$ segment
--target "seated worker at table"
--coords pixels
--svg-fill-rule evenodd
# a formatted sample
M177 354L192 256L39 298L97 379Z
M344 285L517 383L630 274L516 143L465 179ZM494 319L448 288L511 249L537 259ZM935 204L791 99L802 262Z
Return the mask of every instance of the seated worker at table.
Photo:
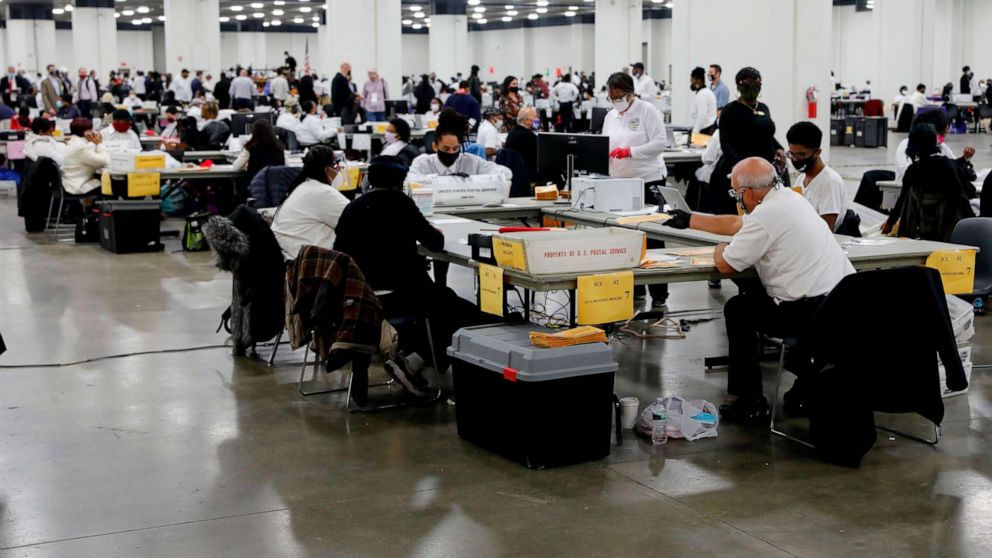
M281 129L291 132L295 134L301 123L299 112L299 104L293 98L289 98L285 104L276 121L275 127Z
M839 244L809 203L798 193L782 185L774 166L763 158L750 156L736 164L731 174L732 196L746 213L744 218L734 215L709 215L675 210L666 225L678 228L690 228L733 237L730 243L716 245L714 252L714 261L718 270L727 275L754 268L764 289L751 289L730 299L724 309L729 346L728 393L737 400L720 408L721 417L732 422L768 424L769 407L762 390L758 335L762 333L779 337L799 334L828 293L846 276L855 271Z
M143 101L138 96L134 89L130 89L129 94L122 99L122 104L126 105L132 110L136 110L141 109L143 105Z
M512 180L512 171L505 167L471 154L462 152L462 145L465 141L468 130L468 122L464 117L453 109L448 108L441 111L432 146L434 154L420 154L413 162L409 171L409 178L413 183L433 176L441 176L461 174L469 175L502 174L507 181Z
M92 130L92 120L84 118L76 118L70 124L70 136L67 141L63 161L61 166L63 187L66 193L79 195L86 194L101 188L100 178L95 175L109 165L109 155L103 145L103 135Z
M948 242L956 223L962 219L975 216L969 200L977 195L975 187L957 162L942 155L938 133L931 124L918 124L910 131L906 153L913 161L903 178L900 194L887 220L880 231L884 234L892 233L898 221L898 236L919 239Z
M305 245L312 245L330 249L335 244L335 228L341 215L349 200L336 189L340 170L332 147L319 145L311 148L304 157L302 172L290 186L288 196L276 211L271 228L287 260L295 259L301 247Z
M408 167L412 164L413 160L421 154L421 150L410 143L411 137L411 131L408 123L404 120L400 118L395 118L390 120L386 129L384 137L384 146L380 155L393 156L398 157L404 165Z
M482 113L482 120L478 129L476 142L484 148L487 159L494 160L500 147L499 132L499 127L502 125L503 119L502 115L496 107L487 107Z
M452 335L458 328L479 323L479 313L474 304L460 297L449 288L440 286L430 278L426 261L418 252L418 242L428 250L439 252L444 249L445 240L442 232L431 225L414 203L402 190L408 171L397 157L381 156L372 160L368 170L368 180L372 189L349 204L338 221L334 249L349 254L355 261L375 291L393 291L382 300L388 315L414 312L427 315L431 323L439 370L445 370L448 361L443 352L450 343ZM418 352L425 357L428 351Z
M251 137L244 146L241 152L232 165L233 171L246 171L246 183L250 182L258 172L267 166L285 166L285 147L276 135L274 129L268 120L260 119L253 122Z
M806 199L823 219L833 232L840 232L847 210L846 191L843 179L836 171L826 165L820 156L821 152L822 133L816 125L810 122L803 121L792 126L787 133L789 148L788 156L796 170L801 173L797 182L802 185Z
M112 124L99 132L103 137L105 148L109 151L141 151L142 149L140 140L137 134L132 128L132 115L126 110L119 109L112 112Z
M197 122L197 126L201 140L201 147L206 150L217 150L222 148L226 143L231 134L231 130L228 123L218 119L219 113L219 105L215 102L207 102L202 105L200 109L201 119Z
M528 172L528 181L532 183L538 181L537 135L536 130L540 128L540 118L535 107L525 107L518 110L515 126L509 132L503 147L517 152L521 155Z
M974 148L970 146L963 147L962 157L956 158L952 149L943 141L947 137L949 124L946 113L942 110L932 110L920 114L913 121L913 127L919 124L930 124L936 131L941 155L949 159L955 160L965 173L971 175L971 180L975 180L975 175L971 161L976 152ZM896 174L895 180L902 181L907 170L913 162L907 151L910 140L908 136L897 145L895 158Z
M325 127L317 113L317 105L311 101L303 101L300 106L302 113L300 124L295 131L295 135L300 146L306 147L319 144L333 137L337 132L336 128Z
M55 121L44 118L36 118L31 125L31 132L27 134L24 149L24 156L31 161L36 161L40 158L45 157L52 158L60 167L63 163L66 147L65 143L57 140L53 135Z
M23 106L18 110L18 114L10 118L10 130L29 130L32 120L30 117L30 108Z
M64 120L71 120L80 117L82 115L79 109L73 102L72 95L66 94L61 97L62 103L57 111L56 118Z

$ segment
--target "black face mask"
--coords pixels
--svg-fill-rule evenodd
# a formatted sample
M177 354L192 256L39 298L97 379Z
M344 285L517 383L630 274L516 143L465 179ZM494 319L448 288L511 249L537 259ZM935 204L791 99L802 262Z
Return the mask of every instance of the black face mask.
M805 172L812 168L815 162L816 158L814 157L810 157L805 159L793 159L792 162L793 167L799 172Z
M442 151L437 151L438 160L446 167L451 167L456 161L461 153L450 153Z
M518 93L519 91L519 87L509 87L508 90L509 92L514 93Z
M741 99L747 102L755 102L759 97L761 90L761 85L754 85L742 84L738 86Z

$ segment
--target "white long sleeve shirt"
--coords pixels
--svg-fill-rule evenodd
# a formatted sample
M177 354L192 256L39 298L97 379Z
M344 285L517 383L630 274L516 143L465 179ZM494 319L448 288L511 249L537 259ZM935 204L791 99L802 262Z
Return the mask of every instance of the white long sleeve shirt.
M309 114L301 121L299 127L294 132L300 145L307 146L318 144L330 138L336 134L336 130L332 128L324 128L320 118L313 114Z
M332 186L309 178L295 189L276 212L271 229L286 259L295 259L301 247L305 245L312 245L329 249L333 248L337 223L349 200Z
M288 98L290 89L288 82L284 76L278 76L271 80L270 89L273 97L283 103Z
M690 115L693 122L693 132L699 132L704 129L711 127L716 122L717 114L717 104L715 95L710 89L703 87L695 92L695 94Z
M103 138L103 145L107 151L141 151L142 147L139 138L135 132L129 129L124 133L117 132L112 125L101 130L100 133Z
M560 102L574 102L579 99L580 93L577 87L570 82L566 82L562 81L552 89L552 96Z
M643 73L639 78L635 79L635 92L641 99L650 100L656 99L657 87L653 79L649 76Z
M510 169L468 153L461 153L450 167L445 167L439 160L437 154L422 154L415 158L411 164L408 176L408 182L418 182L434 176L442 176L463 173L469 175L502 174L508 182L512 180L513 174Z
M170 84L170 90L174 92L177 101L189 103L192 99L192 80L188 78L175 77Z
M94 175L109 165L109 156L102 144L94 144L81 137L71 136L66 142L65 155L61 166L63 189L68 193L77 195L87 193L100 187L100 179Z
M298 116L288 112L284 112L278 116L275 127L284 129L295 133L300 126L301 122Z
M610 152L619 147L629 147L631 151L630 157L623 159L611 158L609 162L610 176L630 178L641 178L648 182L660 180L668 174L662 155L667 141L666 129L660 113L649 103L635 98L630 108L622 114L613 109L605 116L602 134L610 137Z

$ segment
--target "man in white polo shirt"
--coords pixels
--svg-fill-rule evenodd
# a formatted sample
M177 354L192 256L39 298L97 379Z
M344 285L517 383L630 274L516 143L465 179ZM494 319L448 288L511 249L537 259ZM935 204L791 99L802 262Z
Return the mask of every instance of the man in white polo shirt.
M690 214L676 210L665 224L678 228L691 228L734 237L730 243L716 246L713 258L720 273L730 274L754 268L764 289L747 289L727 302L724 311L729 344L728 392L737 398L732 404L720 406L721 417L732 422L755 424L768 423L769 407L763 394L758 349L758 332L779 337L797 336L826 296L841 280L855 271L837 241L810 204L798 193L782 185L774 167L764 159L753 157L742 160L734 167L731 175L732 195L746 212L746 216Z

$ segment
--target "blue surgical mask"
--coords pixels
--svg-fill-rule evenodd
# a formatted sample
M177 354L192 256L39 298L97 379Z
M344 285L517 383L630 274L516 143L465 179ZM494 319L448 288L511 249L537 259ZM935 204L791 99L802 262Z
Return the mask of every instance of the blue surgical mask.
M540 119L534 119L531 126L533 130L540 130L541 128L541 123Z

